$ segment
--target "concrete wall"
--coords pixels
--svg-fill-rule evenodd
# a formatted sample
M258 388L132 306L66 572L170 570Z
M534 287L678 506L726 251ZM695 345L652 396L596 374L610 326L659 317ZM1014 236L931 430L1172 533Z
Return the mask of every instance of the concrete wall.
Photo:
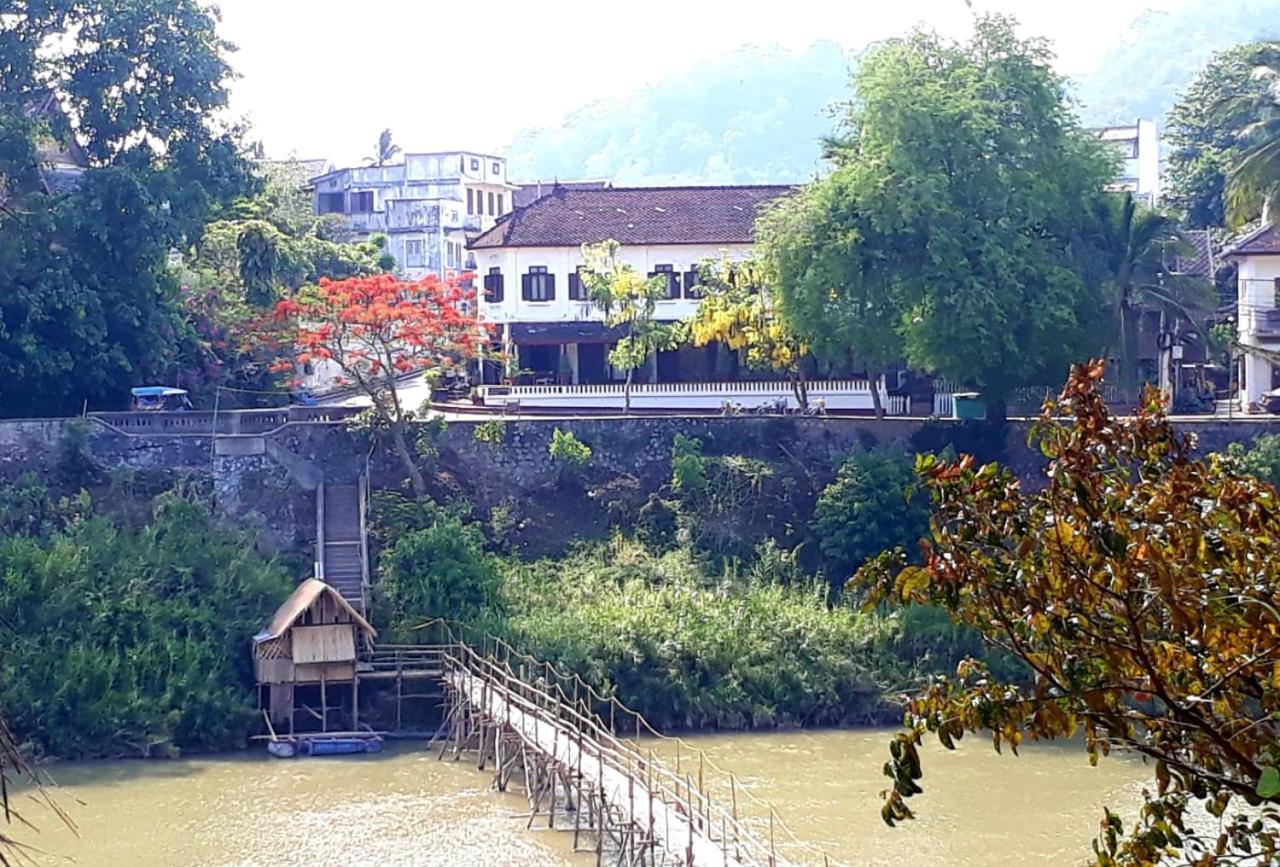
M1027 422L1011 422L1001 429L989 425L903 419L780 417L635 417L509 421L503 442L495 445L475 440L476 421L453 422L439 439L436 467L441 491L468 497L483 516L491 506L513 502L532 511L558 510L571 515L555 531L570 537L604 509L589 493L621 479L642 497L669 481L671 445L676 434L700 438L706 455L740 454L766 461L816 490L829 481L842 457L855 449L884 448L907 452L939 450L949 443L984 460L1001 459L1035 487L1042 479L1043 458L1025 445ZM367 435L333 423L297 422L261 435L222 436L152 433L129 436L93 422L88 429L88 452L105 476L125 469L163 481L195 480L212 492L217 509L235 523L259 529L263 546L307 552L315 539L315 491L317 484L350 484L368 470L374 490L403 488L403 474L393 454L373 448ZM0 421L0 482L28 471L56 479L60 452L74 420ZM1189 422L1181 427L1197 434L1201 452L1222 451L1230 442L1248 442L1262 432L1280 432L1280 423L1267 420ZM552 459L548 450L555 430L571 432L593 450L592 460L584 470L588 492L567 497L561 483L565 465ZM778 515L783 524L794 516Z

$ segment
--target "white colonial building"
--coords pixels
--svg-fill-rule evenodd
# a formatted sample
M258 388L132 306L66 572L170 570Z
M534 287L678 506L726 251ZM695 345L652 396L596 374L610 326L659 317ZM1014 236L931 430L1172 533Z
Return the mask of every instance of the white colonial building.
M751 253L754 223L762 206L791 190L786 186L718 186L708 187L573 188L556 186L527 206L512 213L471 243L480 295L481 318L495 326L502 343L517 360L529 384L597 384L621 379L626 375L609 367L607 354L621 333L604 325L602 312L588 300L577 273L583 262L581 246L613 238L621 245L619 257L647 276L667 274L668 297L658 302L657 320L673 322L691 317L698 304L696 269L706 259L743 259ZM655 354L641 378L649 382L680 382L712 379L715 371L716 348L683 348Z
M1098 136L1117 151L1121 159L1121 174L1109 189L1119 192L1130 192L1150 206L1156 206L1160 196L1160 164L1159 141L1155 121L1140 119L1133 124L1100 128L1095 130Z
M1257 347L1269 354L1245 352L1241 361L1240 382L1240 398L1244 408L1257 402L1264 393L1280 386L1276 364L1271 360L1280 354L1280 226L1269 224L1248 234L1227 250L1226 255L1237 263L1237 331L1239 343L1246 347Z
M500 215L511 212L515 187L507 181L505 158L476 152L450 151L431 153L407 153L400 164L337 169L315 177L311 180L317 214L341 214L357 237L365 238L375 233L385 233L400 276L417 280L431 273L443 277L471 269L466 250L467 239L493 226Z

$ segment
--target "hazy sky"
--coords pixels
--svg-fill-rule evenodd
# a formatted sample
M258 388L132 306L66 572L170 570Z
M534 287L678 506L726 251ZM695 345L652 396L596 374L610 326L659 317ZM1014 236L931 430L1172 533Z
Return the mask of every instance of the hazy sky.
M535 0L446 3L424 0L218 0L223 14L222 32L241 49L231 59L242 78L234 84L232 110L248 119L271 156L325 157L349 164L372 152L379 131L388 125L403 148L421 151L464 147L501 151L520 128L558 124L564 115L585 103L649 84L703 56L720 55L744 44L776 44L795 50L823 38L855 48L901 32L922 21L944 32L962 36L970 19L964 0L918 0L896 3L860 0L736 0L653 0L628 4L553 0ZM1130 22L1146 8L1174 9L1186 0L973 0L978 9L1016 14L1027 32L1053 38L1064 73L1084 72L1127 30Z

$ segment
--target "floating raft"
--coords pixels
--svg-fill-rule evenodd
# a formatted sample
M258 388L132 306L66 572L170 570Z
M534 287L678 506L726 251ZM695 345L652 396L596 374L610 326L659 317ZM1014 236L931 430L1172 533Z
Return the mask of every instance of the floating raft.
M382 752L383 748L383 739L375 734L343 734L335 735L316 734L273 738L267 744L268 753L278 758L289 758L300 755L305 756L341 755Z

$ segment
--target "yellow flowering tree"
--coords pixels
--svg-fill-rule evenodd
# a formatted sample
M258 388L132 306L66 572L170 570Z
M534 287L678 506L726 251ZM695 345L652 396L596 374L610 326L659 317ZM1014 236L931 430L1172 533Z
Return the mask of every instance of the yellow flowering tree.
M667 285L664 277L647 277L619 258L620 244L614 240L607 240L598 244L585 244L582 249L584 263L581 278L593 303L603 311L606 327L623 328L625 333L610 352L609 361L613 367L626 371L624 390L624 411L629 412L634 371L646 362L655 351L675 346L677 329L672 323L657 322L654 318L658 301L666 297Z
M761 262L752 260L736 262L714 260L702 263L698 271L703 297L697 312L686 324L689 340L698 347L717 341L738 352L741 360L751 369L778 371L788 378L798 403L803 410L808 407L807 384L802 363L809 348L788 326L779 311L770 270Z

